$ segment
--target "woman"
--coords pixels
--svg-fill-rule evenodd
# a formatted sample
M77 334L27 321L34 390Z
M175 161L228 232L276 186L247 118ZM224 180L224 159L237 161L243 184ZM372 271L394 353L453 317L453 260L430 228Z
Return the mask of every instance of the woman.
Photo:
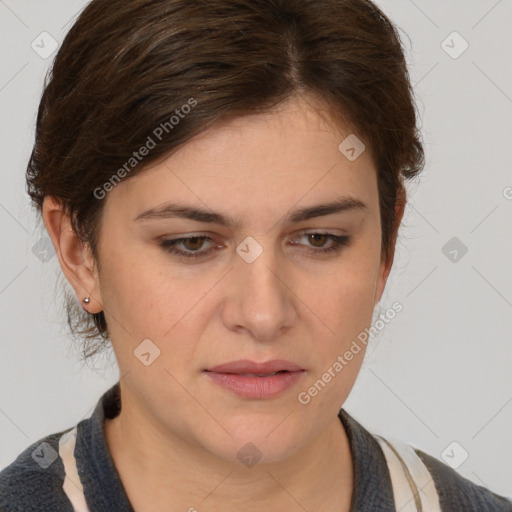
M368 0L93 0L84 10L60 47L38 111L35 146L27 170L28 193L44 220L63 271L83 308L82 316L68 305L73 332L83 337L85 357L112 345L120 370L120 381L101 397L92 415L68 430L50 435L29 447L0 474L1 510L180 511L277 511L512 510L512 502L470 482L424 452L371 435L342 408L354 384L364 357L368 327L392 266L395 242L406 201L405 182L423 168L423 151L402 47L394 25Z

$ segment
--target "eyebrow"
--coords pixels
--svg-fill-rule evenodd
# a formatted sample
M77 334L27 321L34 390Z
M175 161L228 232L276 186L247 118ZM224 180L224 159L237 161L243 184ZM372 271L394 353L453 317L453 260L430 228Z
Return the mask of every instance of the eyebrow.
M204 210L196 207L178 203L167 203L160 207L146 210L136 216L133 220L138 222L146 220L155 219L183 218L205 223L217 224L231 229L235 229L240 226L240 222L232 217L221 213ZM297 209L288 214L284 221L287 223L296 223L314 218L330 215L343 212L363 210L368 206L358 199L350 197L341 197L331 202L325 203Z

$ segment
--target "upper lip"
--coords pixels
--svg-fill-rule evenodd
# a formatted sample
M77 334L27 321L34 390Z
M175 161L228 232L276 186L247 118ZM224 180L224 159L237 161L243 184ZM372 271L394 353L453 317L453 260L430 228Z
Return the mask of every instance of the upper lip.
M218 373L241 373L262 374L271 373L279 371L296 371L303 370L303 368L289 361L276 359L260 363L249 360L238 360L225 363L206 369L208 371Z

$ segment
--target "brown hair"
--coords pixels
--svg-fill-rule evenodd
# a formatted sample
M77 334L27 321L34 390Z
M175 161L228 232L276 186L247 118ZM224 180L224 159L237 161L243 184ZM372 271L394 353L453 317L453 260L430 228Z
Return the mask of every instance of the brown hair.
M96 256L103 201L98 190L108 190L108 183L133 176L150 164L158 161L216 122L272 109L296 93L310 93L326 102L335 118L342 115L357 131L357 136L368 144L377 169L382 232L382 252L387 256L391 252L396 227L394 205L405 200L403 181L417 175L423 169L424 157L412 90L400 37L394 24L369 0L93 0L86 6L66 36L46 78L37 118L35 143L26 172L27 193L40 214L45 195L55 196L71 219L74 231ZM67 296L68 323L72 334L82 337L84 358L98 352L109 338L104 313L88 314ZM160 137L144 159L144 167L129 159L151 139L156 142L155 129Z

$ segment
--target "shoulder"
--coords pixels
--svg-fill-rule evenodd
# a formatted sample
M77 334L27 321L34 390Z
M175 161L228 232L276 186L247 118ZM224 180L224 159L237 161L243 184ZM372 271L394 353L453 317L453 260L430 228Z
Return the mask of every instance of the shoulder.
M434 481L439 497L440 502L443 512L458 512L462 510L466 512L512 512L512 500L494 493L490 490L471 481L463 477L456 471L447 465L430 455L416 448L413 448L429 471Z
M438 495L441 512L512 512L512 501L508 498L497 494L488 489L465 478L449 466L414 445L399 439L389 438L384 438L376 433L366 429L345 410L341 409L339 415L348 435L354 460L356 479L359 483L363 481L369 482L367 487L371 489L370 495L378 492L380 496L386 493L390 494L391 504L379 507L379 510L394 510L395 493L390 471L389 461L383 449L381 441L391 442L392 446L398 450L400 456L406 457L408 469L416 468L419 472L415 472L416 477L420 477L418 481L420 492L424 487L424 478L429 481L433 480ZM365 489L360 503L366 502L368 493ZM401 474L403 470L399 462L399 469L397 474ZM407 458L407 453L412 454L412 458ZM362 504L360 510L365 510Z
M19 454L17 458L0 472L0 512L32 512L52 510L56 512L72 511L71 505L62 488L65 474L61 458L59 456L59 440L62 435L72 428L60 432L51 434L36 441Z

